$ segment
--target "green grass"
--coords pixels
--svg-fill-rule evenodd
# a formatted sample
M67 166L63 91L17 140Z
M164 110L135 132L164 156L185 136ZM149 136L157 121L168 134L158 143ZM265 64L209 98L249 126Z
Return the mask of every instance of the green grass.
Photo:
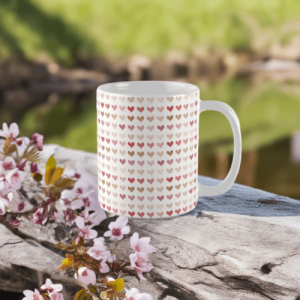
M249 48L251 37L250 29L243 16L251 16L261 28L270 28L274 30L287 21L298 20L300 11L300 0L209 0L204 1L194 0L132 0L128 1L120 0L101 1L97 0L53 0L49 1L39 0L0 0L0 47L2 55L8 54L11 50L20 51L32 58L44 53L66 63L72 63L77 56L87 56L91 54L106 55L113 57L139 53L151 56L159 56L162 52L172 49L179 49L188 54L192 52L195 46L200 44L224 48Z

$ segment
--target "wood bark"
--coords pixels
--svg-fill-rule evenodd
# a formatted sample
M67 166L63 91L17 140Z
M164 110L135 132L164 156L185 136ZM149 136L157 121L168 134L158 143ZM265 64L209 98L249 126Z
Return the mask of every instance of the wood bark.
M136 287L141 291L151 293L154 300L205 300L235 299L244 300L272 299L277 300L297 300L300 294L300 201L237 184L221 196L199 198L196 209L190 213L182 216L166 219L146 220L130 219L131 233L138 232L141 236L151 236L151 242L158 250L149 257L154 266L153 270L145 275L148 280L139 282L134 276L126 278L128 287ZM0 229L0 290L20 292L38 287L46 276L50 276L64 284L65 300L73 299L76 291L81 289L72 283L73 274L69 271L64 273L56 270L64 255L53 247L55 243L70 238L70 227L60 223L50 224L45 227L34 225L27 221L23 221L19 233L13 233L1 224ZM54 145L47 145L41 160L42 165L48 156L54 152L58 164L67 165L69 170L75 167L80 160L85 170L97 180L97 154L67 149ZM111 216L95 228L101 236L107 229L107 224L117 216ZM211 185L218 184L218 180L199 176L199 182ZM27 185L32 193L33 186ZM123 242L129 242L130 235Z

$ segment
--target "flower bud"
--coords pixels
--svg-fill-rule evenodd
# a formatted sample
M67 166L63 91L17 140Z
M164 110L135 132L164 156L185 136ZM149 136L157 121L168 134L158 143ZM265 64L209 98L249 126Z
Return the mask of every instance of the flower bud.
M17 227L21 224L19 220L16 219L11 221L11 225L14 227Z

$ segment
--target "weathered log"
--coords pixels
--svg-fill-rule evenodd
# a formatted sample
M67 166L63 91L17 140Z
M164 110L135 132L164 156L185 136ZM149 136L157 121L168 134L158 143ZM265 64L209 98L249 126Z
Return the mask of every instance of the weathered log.
M142 236L149 236L157 251L149 257L155 268L145 276L149 280L140 282L134 277L126 277L129 286L152 294L155 300L218 299L227 299L254 300L259 299L296 300L300 295L300 246L299 242L300 230L300 201L240 185L235 183L228 192L221 196L199 198L196 209L190 213L182 216L166 219L148 220L130 219L131 233L137 231ZM29 224L22 224L20 237L0 225L1 236L0 253L0 268L1 288L10 291L21 291L25 288L38 287L40 275L60 276L62 281L67 282L72 278L72 274L66 275L55 270L63 256L51 247L54 243L68 236L69 229L60 224L50 225L48 229ZM42 158L42 163L53 151L59 164L67 164L69 169L75 168L78 160L81 160L85 170L96 180L97 172L96 154L62 148L54 145L45 146L45 152ZM66 299L71 299L77 287L70 282L66 286L65 293ZM199 176L199 182L211 185L218 184L218 180ZM111 219L106 219L96 229L101 236ZM65 233L60 236L53 234L58 226ZM34 231L30 239L30 226ZM127 237L123 242L129 242Z

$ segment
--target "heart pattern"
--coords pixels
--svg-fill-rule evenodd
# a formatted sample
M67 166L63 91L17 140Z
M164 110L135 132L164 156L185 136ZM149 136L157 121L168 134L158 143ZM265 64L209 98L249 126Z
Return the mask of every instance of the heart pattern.
M130 97L104 92L97 90L97 131L98 153L98 198L101 206L104 210L128 217L143 218L162 218L175 216L189 212L196 206L198 198L198 140L199 108L199 91L187 94L165 97Z

